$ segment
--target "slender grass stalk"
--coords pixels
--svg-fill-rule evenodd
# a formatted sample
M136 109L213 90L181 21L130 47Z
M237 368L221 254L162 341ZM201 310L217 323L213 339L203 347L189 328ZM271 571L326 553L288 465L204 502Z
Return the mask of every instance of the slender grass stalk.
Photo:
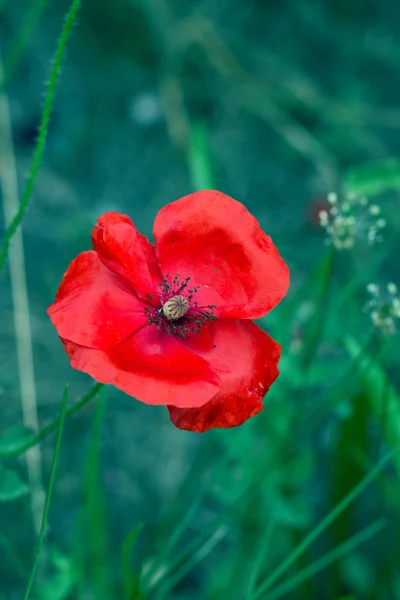
M3 91L7 86L17 67L22 55L34 32L44 11L49 4L49 0L32 0L23 15L22 22L15 37L13 39L7 54L5 56L3 73L0 77L0 91Z
M330 286L334 264L335 252L334 248L329 248L324 262L322 263L321 276L322 281L318 299L317 300L317 313L314 318L311 326L311 330L306 337L306 350L303 359L303 368L308 376L310 368L317 355L321 341L322 342L326 327L328 318L328 306Z
M17 230L9 257L11 288L14 324L17 354L23 424L27 428L37 431L39 426L34 367L30 315L22 231ZM7 227L11 222L13 215L18 209L19 196L16 163L12 136L10 110L7 94L3 93L0 88L0 177L3 200L4 219ZM40 446L30 449L26 457L28 476L30 487L30 499L33 522L35 530L39 533L45 495L42 482L41 453ZM0 52L0 81L3 76L3 70L2 57Z
M154 596L154 600L160 600L170 597L170 592L179 581L198 564L206 558L212 551L226 536L228 532L228 528L220 525L212 534L201 546L197 548L193 554L191 554L187 561L182 563L178 568L175 573L171 574L170 577L163 580L160 587L156 589ZM157 585L158 581L154 583Z
M306 537L289 555L270 575L259 587L254 597L254 600L260 600L265 592L269 590L272 586L296 561L308 548L343 512L376 478L399 451L400 446L385 456L343 499L328 514Z
M276 524L275 520L271 518L269 522L264 535L261 543L256 555L250 576L249 580L247 596L247 600L251 600L253 599L256 588L257 581L262 568L265 557L269 548Z
M123 543L121 555L122 561L122 571L125 588L129 598L133 597L135 592L135 584L138 579L138 575L133 576L131 563L132 553L138 537L143 528L143 523L139 523L134 526L125 539Z
M196 122L189 122L189 140L187 152L187 157L191 183L195 190L210 189L216 189L215 178L212 164L212 160L209 141L205 124L201 121Z
M8 451L0 451L0 458L9 458L19 456L45 439L52 432L59 427L61 420L61 415L52 420L49 424L40 430L37 434L30 437L18 447ZM96 383L89 392L88 392L81 398L71 405L66 411L65 419L66 419L72 416L90 402L97 394L104 384Z
M63 393L61 410L59 418L59 424L52 465L49 484L46 497L41 526L39 537L35 553L34 562L24 597L24 600L28 600L34 581L40 558L43 543L45 535L46 527L54 485L56 472L60 450L63 428L66 416L66 412L68 397L68 386L66 385Z
M8 559L9 563L14 567L15 571L25 584L28 577L27 572L23 563L14 549L10 543L4 535L0 531L0 547L2 551L2 558L4 562Z
M109 541L104 494L101 483L100 471L101 467L101 456L100 452L101 436L104 419L107 396L107 388L103 386L100 392L95 412L89 449L86 461L84 495L84 501L81 516L81 546L86 548L84 555L84 575L86 582L94 597L99 600L103 598L107 600L115 597L110 579L109 562Z
M269 593L264 596L262 600L277 600L297 587L297 586L313 577L318 573L336 561L344 557L377 534L385 527L385 521L381 519L369 525L360 532L356 534L346 541L339 545L330 552L307 567L298 572L296 575L284 582Z
M73 0L69 10L67 14L57 47L44 102L44 106L40 123L38 137L28 178L19 206L18 211L7 228L0 249L0 270L4 265L11 240L21 223L29 204L43 156L46 143L50 119L57 85L67 42L71 33L72 27L79 8L81 4L81 0Z

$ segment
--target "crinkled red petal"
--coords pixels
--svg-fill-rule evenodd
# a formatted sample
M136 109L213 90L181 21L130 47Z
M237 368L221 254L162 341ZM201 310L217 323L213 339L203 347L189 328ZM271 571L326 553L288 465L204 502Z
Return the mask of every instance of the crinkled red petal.
M286 294L289 284L289 271L269 236L262 231L258 222L242 204L219 192L207 190L194 193L178 200L162 208L155 219L154 232L158 262L163 273L180 273L181 277L192 276L195 282L214 290L222 297L215 314L221 318L253 319L263 316L277 304Z
M221 388L211 401L199 408L181 408L174 406L168 406L171 420L178 428L198 432L204 432L213 428L225 428L240 425L263 409L262 399L278 375L278 365L280 354L280 346L271 337L250 321L221 320L214 324L208 335L206 331L196 340L189 343L189 347L195 351L207 361L221 380Z
M182 407L199 407L214 397L220 387L220 380L206 360L181 344L176 338L154 327L146 325L114 349L107 351L102 351L83 347L64 340L64 346L71 359L71 366L90 375L99 382L111 384L144 403L158 405L173 404Z
M129 217L110 211L99 218L92 232L92 238L93 246L104 265L114 273L125 280L140 297L147 300L148 295L156 296L157 285L161 280L162 276L158 266L154 246L148 241L146 237L139 233Z
M105 350L115 347L130 336L147 322L147 317L145 313L146 304L142 301L120 280L103 265L95 251L88 251L80 254L73 260L65 274L56 296L56 301L48 309L48 314L60 337L84 346Z

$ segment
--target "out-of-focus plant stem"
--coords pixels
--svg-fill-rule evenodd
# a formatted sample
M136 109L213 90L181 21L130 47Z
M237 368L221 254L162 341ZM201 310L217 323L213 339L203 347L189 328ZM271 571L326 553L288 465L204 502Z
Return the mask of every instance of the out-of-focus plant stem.
M0 92L6 88L16 69L23 53L34 31L37 26L44 11L49 4L49 0L32 0L24 13L23 18L20 26L16 34L13 38L12 42L4 60L3 69L0 79ZM0 1L0 11L2 7Z
M53 458L53 460L48 488L42 516L38 542L36 548L34 562L30 577L24 597L24 600L28 600L34 583L36 573L38 568L45 535L47 522L55 479L55 477L61 445L62 433L66 415L66 409L68 398L68 386L65 386L62 398L62 403L60 415L58 422L58 431Z
M29 304L22 232L20 228L16 233L9 256L12 301L20 387L21 402L23 423L25 427L38 431L39 427L35 380ZM18 211L18 183L15 157L13 145L9 104L7 95L0 90L0 177L3 202L4 219L6 226L10 225L14 214ZM37 446L30 449L26 458L30 489L31 509L35 531L39 533L45 497L42 480L41 457L41 449ZM0 54L0 81L3 75L2 60Z
M47 88L38 136L31 167L27 182L17 212L7 228L0 249L0 271L5 262L11 240L21 223L29 204L44 153L55 93L61 69L62 62L67 42L69 38L76 15L81 4L81 0L73 0L70 8L67 14L58 44L50 75L49 83Z
M9 458L18 456L37 445L42 441L59 426L61 416L58 416L51 421L48 425L43 428L36 434L26 440L17 448L13 448L12 450L4 452L0 451L0 458ZM96 383L89 392L73 404L66 410L65 419L71 417L89 403L97 394L104 384Z
M334 263L335 251L331 246L321 266L320 286L320 292L316 300L316 313L312 323L311 328L306 340L306 350L303 357L303 369L308 372L318 352L320 344L324 335L327 321L328 311L329 293Z

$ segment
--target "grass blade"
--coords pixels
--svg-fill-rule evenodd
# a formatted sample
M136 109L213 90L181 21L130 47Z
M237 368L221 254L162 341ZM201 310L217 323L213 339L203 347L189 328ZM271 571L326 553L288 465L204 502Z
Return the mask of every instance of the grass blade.
M0 249L0 271L6 260L9 245L14 234L21 223L29 204L41 163L46 143L52 109L57 85L67 42L71 33L72 27L82 0L73 0L70 8L67 14L65 21L59 40L55 55L44 102L44 106L40 123L38 137L28 178L19 206L18 212L7 228Z
M20 446L4 450L0 450L0 458L9 458L18 456L22 454L45 439L52 432L59 427L61 420L61 415L51 421L48 425L43 428L35 435L28 437L22 442ZM72 416L92 400L104 385L100 383L96 383L85 395L73 404L66 410L65 419L66 419Z
M173 587L192 569L209 555L212 550L219 544L226 535L228 531L224 526L220 526L189 558L189 559L178 568L176 572L172 574L169 578L165 580L154 595L155 600L160 600L163 598L169 598L168 594Z
M351 491L334 509L329 512L327 516L323 519L273 572L259 587L255 595L255 600L259 600L262 596L295 562L308 548L335 520L378 476L382 472L385 467L399 451L400 447L398 447L393 451L386 455Z
M247 594L248 600L252 600L256 589L257 580L259 576L267 551L269 547L276 524L274 520L271 519L266 530L265 534L259 549L255 558L254 565L251 572L249 582L248 590Z
M132 576L131 559L132 552L137 539L143 527L143 523L138 523L129 533L126 537L123 543L122 550L122 568L123 578L126 590L128 595L132 596L132 589L134 585L137 578Z
M58 432L55 447L52 466L50 475L50 479L45 502L41 527L38 542L35 553L34 562L24 597L24 600L28 600L34 581L37 569L39 564L40 556L45 535L46 527L55 479L55 477L59 455L64 424L66 415L66 410L68 398L68 386L66 385L63 393L61 410L60 414Z
M81 515L81 546L85 549L84 566L87 585L97 600L113 598L109 567L109 538L107 524L105 500L101 479L101 460L100 452L101 436L104 419L107 389L103 386L96 409L87 459L85 472L84 504Z
M377 520L349 539L338 546L333 550L304 569L303 569L294 576L280 585L263 597L263 600L277 600L294 589L299 585L314 576L334 562L342 558L374 536L384 528L385 524L385 520Z
M203 122L195 122L190 124L190 136L188 152L188 159L191 182L195 190L210 189L215 189L215 179L212 166L212 162L206 128Z
M42 14L49 4L49 0L33 0L25 12L22 23L16 35L11 43L11 45L4 62L4 71L2 79L0 83L0 91L6 88L18 65L21 57L35 30L41 18Z
M9 563L11 563L19 577L24 581L25 583L28 577L25 567L18 555L12 546L3 534L0 531L0 546L3 550L2 559L5 563L4 559L8 559Z

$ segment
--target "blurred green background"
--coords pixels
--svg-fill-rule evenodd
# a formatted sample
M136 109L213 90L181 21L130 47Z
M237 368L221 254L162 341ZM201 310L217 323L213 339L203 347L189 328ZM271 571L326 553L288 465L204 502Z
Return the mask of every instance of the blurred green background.
M110 209L129 214L140 230L151 238L153 219L163 205L200 188L214 187L244 203L272 238L291 269L292 286L286 300L260 323L283 347L280 377L265 400L265 411L239 428L198 435L174 429L163 407L148 407L113 389L66 422L45 543L32 597L38 600L112 600L140 598L182 600L254 600L280 598L307 600L400 600L400 461L396 456L376 474L373 467L400 443L399 368L398 336L383 340L371 333L370 319L363 312L366 284L399 281L400 220L398 163L400 123L399 30L400 6L392 0L272 1L84 0L69 41L56 96L45 153L23 229L38 412L41 426L58 414L63 386L68 382L72 402L93 385L87 376L73 371L45 312L71 259L90 246L90 231L98 215ZM49 72L68 1L2 0L0 7L0 40L20 192L31 165ZM31 460L42 466L29 495L25 456L0 461L0 600L22 600L35 552L43 486L48 484L55 438L50 435ZM354 190L369 194L380 206L388 224L382 245L371 247L360 236L351 252L331 254L316 213L328 192ZM13 313L15 306L7 268L0 274L0 435L22 422L20 383ZM367 476L372 480L320 535L296 551L322 521ZM6 472L18 480L13 493L6 492Z

